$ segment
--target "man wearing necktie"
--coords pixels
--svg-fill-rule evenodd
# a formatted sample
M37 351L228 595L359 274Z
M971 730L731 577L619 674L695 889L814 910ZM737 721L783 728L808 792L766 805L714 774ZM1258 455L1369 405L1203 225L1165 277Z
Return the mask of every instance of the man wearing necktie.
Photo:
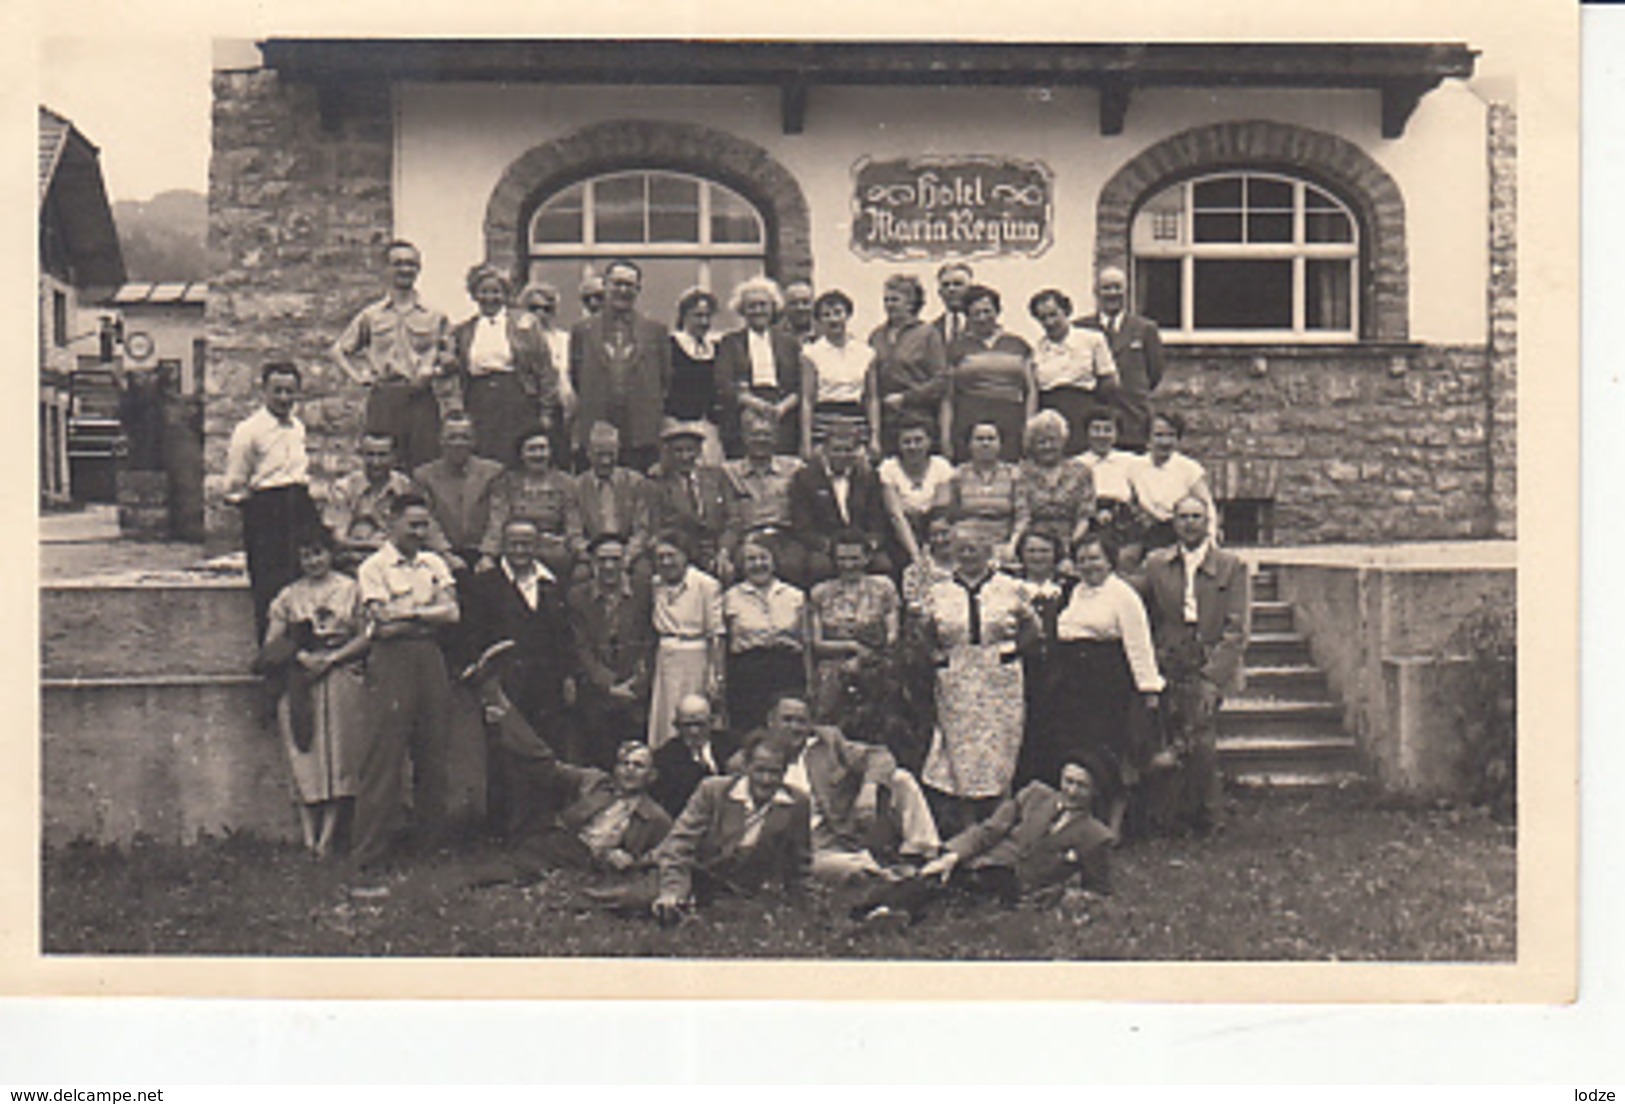
M963 334L965 327L964 295L974 282L973 270L969 264L959 261L951 261L942 265L937 272L939 294L945 310L934 323L946 346Z
M695 694L684 697L675 708L674 725L679 738L667 742L655 753L654 764L658 773L649 793L673 816L678 816L701 781L724 774L729 760L736 749L723 731L717 730L709 701L704 696Z
M1242 660L1248 638L1249 580L1246 566L1235 555L1213 545L1207 503L1189 495L1176 504L1173 521L1178 544L1149 554L1141 587L1160 670L1168 681L1163 718L1181 767L1171 779L1159 777L1149 803L1152 820L1170 828L1206 832L1215 825L1222 791L1216 756L1217 716L1224 695L1242 688Z
M1127 310L1127 276L1121 268L1107 267L1100 271L1096 285L1097 312L1074 322L1075 328L1095 330L1104 334L1118 372L1115 381L1102 380L1100 395L1119 419L1118 447L1130 451L1144 453L1149 439L1150 419L1150 396L1164 376L1164 362L1159 330L1156 322Z

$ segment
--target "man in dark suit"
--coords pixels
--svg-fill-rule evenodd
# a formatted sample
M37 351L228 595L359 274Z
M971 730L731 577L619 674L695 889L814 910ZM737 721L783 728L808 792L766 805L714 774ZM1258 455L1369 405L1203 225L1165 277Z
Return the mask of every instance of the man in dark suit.
M918 876L882 888L853 910L854 917L872 925L917 921L946 889L978 896L992 896L1007 906L1076 881L1089 891L1110 893L1109 847L1117 837L1090 813L1094 797L1094 779L1082 764L1066 763L1061 770L1058 790L1036 779L1011 798L1004 800L986 820L974 824L947 842L940 856L924 866Z
M564 685L574 666L563 586L538 559L539 535L535 522L516 516L503 525L501 556L495 565L474 575L462 593L462 621L475 654L500 640L512 640L515 646L500 675L503 688L530 726L557 739L562 731ZM522 811L516 807L511 781L517 768L500 744L491 744L487 758L487 820L498 833L511 832Z
M567 600L570 634L578 673L575 718L584 762L606 767L620 743L641 738L647 731L647 709L654 642L647 582L636 581L627 570L625 541L614 534L603 534L590 543L587 554L592 577L571 589Z
M1163 723L1171 735L1181 768L1166 779L1155 775L1160 793L1153 792L1151 817L1171 827L1209 831L1218 812L1222 792L1216 753L1217 715L1224 695L1241 689L1249 626L1249 575L1240 558L1213 545L1208 507L1202 499L1190 495L1176 504L1173 522L1178 544L1148 555L1141 586L1160 670L1169 684L1163 696Z
M616 260L605 269L605 309L574 326L569 337L570 378L577 397L575 446L584 457L591 425L603 420L620 430L624 462L635 470L644 471L656 461L665 393L671 376L670 339L666 327L637 313L635 307L641 284L641 270L630 260Z
M1103 387L1101 395L1119 418L1118 447L1142 453L1147 449L1150 424L1150 396L1164 376L1164 362L1159 330L1155 322L1127 311L1127 278L1122 268L1108 267L1101 270L1096 285L1097 312L1074 322L1075 327L1095 330L1104 333L1118 371L1116 384Z
M803 550L804 578L788 580L804 587L833 576L832 537L843 530L854 529L868 537L874 553L869 569L875 573L888 573L893 569L883 543L890 526L879 480L872 467L859 463L859 429L849 424L837 423L831 427L821 453L792 476L789 487L791 535Z
M944 308L943 313L932 322L946 347L965 332L966 322L964 294L975 282L973 269L968 263L961 261L949 261L939 267L937 274L939 296Z
M664 926L676 921L690 904L702 904L720 894L752 895L773 884L793 894L805 887L811 868L811 811L808 796L784 787L786 763L783 748L765 740L753 746L741 774L709 778L701 782L654 855L659 870L658 892L651 909Z
M655 753L654 763L658 773L650 793L673 816L679 815L702 780L726 774L735 747L726 733L716 729L709 701L703 695L691 694L679 701L675 710L674 727L680 738L669 741Z
M663 448L660 466L652 472L646 486L649 528L652 534L675 528L689 539L695 566L727 584L729 572L723 537L728 521L728 483L721 469L698 464L704 434L694 424L680 422L667 427L661 434Z
M465 677L476 686L490 738L513 764L516 789L522 795L508 856L478 871L469 881L474 885L535 881L548 869L564 866L610 872L629 872L650 867L652 854L671 826L671 817L649 795L648 788L655 775L651 751L644 745L633 741L619 748L613 772L564 764L515 707L490 669L501 663L480 662Z

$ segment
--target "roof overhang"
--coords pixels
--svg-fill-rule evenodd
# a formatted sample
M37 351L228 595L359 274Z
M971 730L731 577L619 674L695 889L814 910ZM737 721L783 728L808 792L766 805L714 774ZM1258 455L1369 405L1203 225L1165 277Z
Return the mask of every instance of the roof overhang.
M41 192L41 217L47 217L46 205L53 205L62 234L62 243L72 267L74 284L81 288L116 286L126 281L126 270L99 160L99 150L68 123Z
M797 134L804 128L810 91L820 85L1092 87L1098 91L1100 133L1120 134L1134 91L1145 88L1191 86L1376 90L1381 94L1382 135L1398 138L1422 96L1446 79L1472 77L1477 52L1460 43L1177 43L1137 44L940 42L551 39L270 39L259 44L266 65L290 80L316 84L325 116L342 109L344 85L362 82L501 82L566 84L735 85L768 86L779 90L784 133Z

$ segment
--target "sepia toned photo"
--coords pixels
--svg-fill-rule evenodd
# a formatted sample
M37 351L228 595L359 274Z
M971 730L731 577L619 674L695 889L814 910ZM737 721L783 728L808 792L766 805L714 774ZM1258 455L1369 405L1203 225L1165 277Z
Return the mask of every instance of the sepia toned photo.
M777 962L797 993L811 963L1414 964L1513 968L1530 959L1519 863L1530 823L1520 767L1520 100L1527 74L1471 30L1429 38L1071 41L704 37L219 37L207 69L209 133L206 180L125 194L104 173L123 141L55 102L39 103L39 953L48 965L125 958L438 959L434 992L457 992L483 959L563 960L574 991L616 990L622 962ZM95 53L52 39L41 56L84 64Z

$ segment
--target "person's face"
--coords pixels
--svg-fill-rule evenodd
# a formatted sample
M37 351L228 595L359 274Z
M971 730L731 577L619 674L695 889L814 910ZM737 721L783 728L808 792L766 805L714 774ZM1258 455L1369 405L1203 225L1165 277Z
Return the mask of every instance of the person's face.
M991 299L983 297L968 305L965 309L968 328L974 333L980 336L985 336L994 332L998 325L998 312Z
M1100 278L1096 286L1097 303L1101 310L1109 314L1115 314L1123 309L1126 299L1126 281L1123 275L1118 273L1107 273Z
M978 578L987 571L990 553L987 543L979 537L963 533L953 535L952 544L952 553L957 571L962 575L972 579Z
M779 756L770 749L760 748L754 750L747 768L748 788L753 801L758 804L769 802L782 786L786 767Z
M299 549L299 562L302 573L307 577L320 578L328 574L332 566L332 556L328 549L319 545L311 545Z
M605 292L596 290L590 290L581 294L582 308L587 315L594 315L600 312L604 304L605 298Z
M815 296L812 288L803 284L793 284L784 291L786 319L797 329L805 329L812 319L812 313Z
M766 584L773 576L774 562L770 551L758 545L746 544L742 551L742 568L746 578L756 585Z
M527 309L545 325L550 326L555 322L559 304L557 296L546 292L533 294L528 300Z
M889 322L895 325L911 320L915 314L912 295L902 288L888 287L883 290L883 311Z
M773 455L776 447L777 435L774 427L759 419L751 419L744 429L746 454L752 458L760 459Z
M665 582L675 584L681 580L688 565L686 556L682 550L673 544L662 542L653 547L654 567Z
M487 278L476 285L475 299L481 313L486 316L493 316L501 311L506 302L506 298L502 284L497 280Z
M832 436L825 443L825 452L829 467L832 472L843 475L850 472L856 460L858 449L856 442L848 435Z
M834 565L841 576L850 580L861 576L867 567L868 557L867 550L863 545L854 543L838 543L833 550Z
M1056 572L1057 554L1054 544L1046 539L1034 537L1023 542L1020 558L1025 572L1029 578L1042 580L1050 578Z
M1060 789L1063 806L1071 811L1086 811L1091 808L1094 795L1094 784L1089 772L1079 764L1068 764L1063 767L1060 779Z
M772 300L764 294L752 293L745 297L740 306L741 313L749 327L758 332L766 331L772 323L774 312L774 305Z
M921 464L928 457L930 449L930 435L923 429L915 427L901 431L898 440L899 456L910 465Z
M361 455L364 471L371 481L380 482L387 478L394 465L394 450L392 444L386 440L368 438L363 441L361 448Z
M930 523L927 535L928 542L932 555L940 562L951 553L953 531L951 522L945 518L938 518Z
M264 385L265 404L275 417L280 419L285 418L291 413L299 392L299 384L297 378L290 373L278 372L271 375Z
M667 451L675 470L680 473L687 473L693 470L697 462L701 448L700 442L691 436L682 436L673 439L667 446Z
M539 542L539 535L534 525L528 523L507 525L504 529L502 539L502 555L517 570L526 571L535 563Z
M616 442L601 439L588 444L589 461L595 473L601 477L608 477L614 470L618 457L618 446Z
M459 465L471 456L474 444L474 434L472 425L466 421L456 420L446 422L442 432L442 454L455 465Z
M709 734L711 726L711 719L708 711L696 709L685 711L680 708L674 718L674 726L678 734L691 746L698 746L705 742Z
M1064 441L1063 436L1051 430L1044 430L1034 435L1030 443L1029 454L1039 466L1050 467L1058 463L1062 457Z
M417 506L410 506L394 520L393 540L400 550L409 554L413 554L425 545L430 531L430 515L427 507Z
M1089 448L1098 455L1103 457L1109 454L1114 447L1117 436L1116 425L1111 419L1095 419L1088 424L1087 437Z
M398 247L389 251L387 262L393 287L406 291L414 286L421 268L421 260L416 249L409 247Z
M614 774L614 779L620 791L627 794L640 793L647 789L653 778L654 768L652 753L646 746L633 746L623 750L618 754Z
M818 315L818 324L823 334L834 342L843 339L846 333L848 318L848 313L845 307L837 302L827 302L820 309Z
M612 266L604 278L606 303L617 311L629 311L633 309L641 289L641 278L636 272L623 266Z
M1034 315L1047 335L1053 340L1058 341L1065 337L1070 329L1070 320L1053 298L1046 298L1040 302Z
M1173 524L1175 533L1182 545L1188 548L1197 548L1208 535L1208 521L1207 510L1203 504L1193 499L1185 499L1177 505L1174 513Z
M684 330L695 338L703 337L708 333L712 323L714 314L711 302L702 300L695 303L684 316Z
M1178 436L1173 426L1165 420L1158 418L1152 421L1149 434L1149 448L1151 452L1160 458L1165 458L1172 453L1177 444Z
M970 274L962 269L955 268L945 271L939 278L939 294L946 308L955 311L963 309L963 295L971 283Z
M1001 445L1001 438L997 427L990 424L980 424L973 428L969 441L971 460L983 463L990 463L997 460Z
M1076 566L1081 577L1089 585L1093 587L1101 585L1111 573L1112 567L1103 548L1097 543L1087 543L1078 549L1076 556Z
M810 708L807 702L797 698L787 697L781 699L775 708L774 715L775 727L791 736L799 744L803 744L813 733Z
M525 469L538 472L547 470L551 463L551 442L545 435L537 434L526 439L521 446L521 461Z
M599 583L606 587L618 586L623 578L625 553L624 546L616 542L605 542L598 547L592 558L594 576Z

